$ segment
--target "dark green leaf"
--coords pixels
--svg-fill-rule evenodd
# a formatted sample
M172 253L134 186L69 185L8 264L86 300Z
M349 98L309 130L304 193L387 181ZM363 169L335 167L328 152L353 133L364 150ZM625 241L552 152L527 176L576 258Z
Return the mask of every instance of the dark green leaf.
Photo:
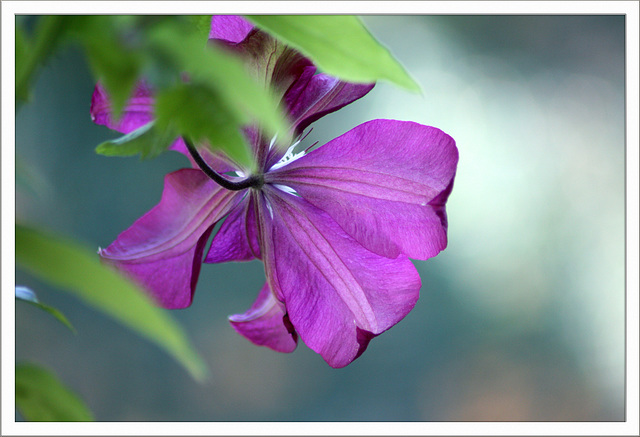
M26 101L28 97L28 86L23 85L18 83L24 83L27 79L26 75L27 61L32 50L30 42L25 34L23 29L18 25L16 25L15 34L15 49L16 81L16 97Z
M140 154L142 158L152 158L160 154L170 146L175 138L175 136L170 134L168 131L155 128L155 122L151 122L129 133L115 139L106 141L97 146L96 153L107 156L131 156Z
M15 391L16 407L25 419L29 421L45 421L49 422L72 421L93 421L93 415L77 395L66 387L50 372L37 366L29 364L16 365L15 374Z
M31 304L45 311L52 315L71 330L74 334L76 331L75 329L64 315L58 310L50 306L44 304L39 301L36 295L33 291L28 288L20 286L15 286L15 298Z
M158 96L156 104L157 125L159 129L172 132L176 135L187 135L194 143L205 143L213 150L222 150L237 163L250 167L252 160L240 131L241 123L236 119L232 118L218 96L205 86L181 84L163 92Z
M186 367L196 379L201 380L206 376L206 367L189 343L180 326L163 310L155 306L146 294L121 275L101 263L94 251L88 250L74 242L49 235L20 225L16 225L16 262L19 267L64 290L72 293L88 304L106 313L130 328L159 345Z
M30 40L20 27L16 25L16 69L15 73L16 87L16 102L27 100L31 84L37 70L49 57L53 53L60 42L66 31L65 20L65 16L41 16L35 26L32 39Z
M420 87L386 48L373 37L358 18L354 16L286 15L247 16L258 26L295 48L312 59L321 70L347 81L358 82L372 82L384 79L413 91L420 91Z

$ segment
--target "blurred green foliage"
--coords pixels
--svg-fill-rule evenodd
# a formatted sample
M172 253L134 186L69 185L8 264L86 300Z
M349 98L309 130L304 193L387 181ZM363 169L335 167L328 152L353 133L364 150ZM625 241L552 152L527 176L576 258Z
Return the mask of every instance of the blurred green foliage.
M16 263L22 268L63 290L71 292L88 304L96 307L145 337L155 342L185 366L197 380L202 380L206 375L206 367L190 345L182 330L171 318L166 311L157 307L146 294L119 274L101 264L94 252L73 242L17 225L16 230Z
M93 421L93 415L77 395L62 384L55 375L40 367L32 364L23 363L16 366L15 377L16 406L24 418L30 421L60 422L65 421Z

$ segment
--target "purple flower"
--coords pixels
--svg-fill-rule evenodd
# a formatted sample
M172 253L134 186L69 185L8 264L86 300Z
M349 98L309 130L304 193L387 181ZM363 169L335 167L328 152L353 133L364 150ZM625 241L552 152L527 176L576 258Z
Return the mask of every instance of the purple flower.
M333 367L343 367L361 355L371 339L390 328L408 314L418 299L421 280L409 258L426 259L437 255L447 244L445 203L451 191L458 158L454 140L440 130L412 122L375 120L362 124L313 151L296 153L294 145L285 153L251 129L246 130L259 171L247 176L229 163L178 139L173 147L191 158L194 167L167 174L161 201L99 254L147 288L160 305L171 309L190 306L203 258L206 263L262 259L267 280L249 311L229 317L233 327L252 342L286 353L295 350L298 336ZM274 40L239 17L224 16L212 18L211 41L235 51L257 70L268 75L265 84L278 90L298 138L311 122L364 96L374 85L350 84L318 72L309 60ZM111 122L108 100L100 85L94 93L91 113L96 122L126 133L152 120L152 90L140 83L118 124ZM224 218L222 224L205 256L205 246L215 225ZM235 169L237 177L219 175Z

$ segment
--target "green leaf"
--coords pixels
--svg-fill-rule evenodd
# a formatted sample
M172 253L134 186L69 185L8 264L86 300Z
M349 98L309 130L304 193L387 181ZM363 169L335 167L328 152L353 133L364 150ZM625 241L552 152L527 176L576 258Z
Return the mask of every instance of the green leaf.
M16 82L16 95L23 100L26 100L28 96L28 88L24 85L17 85L21 82L23 83L27 80L26 63L32 50L31 44L22 28L16 23L15 36L15 48Z
M50 422L73 421L93 421L93 415L77 395L66 387L50 372L40 367L30 364L18 364L15 369L15 391L16 407L25 419L29 421L46 421Z
M198 15L196 16L189 16L187 17L194 29L195 29L198 36L202 41L206 41L209 37L211 26L212 15Z
M56 49L66 31L65 20L65 16L57 16L52 15L39 17L34 30L31 42L20 26L16 25L16 68L15 72L16 100L17 103L28 99L31 83L37 70L51 55Z
M242 125L239 120L232 118L226 109L225 105L217 95L205 86L182 84L169 89L159 94L156 103L157 124L159 129L173 132L175 136L182 135L188 136L194 142L207 144L211 150L222 150L234 161L250 169L252 163L251 156L240 130Z
M94 251L88 250L74 242L37 231L21 225L16 225L16 262L19 267L50 283L75 295L88 304L104 312L158 345L165 350L186 367L197 380L204 380L207 370L203 362L191 346L181 328L166 311L157 307L145 293L118 273L101 263Z
M52 315L71 330L72 332L76 333L75 329L64 315L58 310L50 306L44 304L39 301L35 293L30 289L26 287L20 286L15 286L15 293L16 299L26 302L39 308Z
M326 73L350 82L372 82L384 79L410 90L420 92L420 87L395 58L368 31L361 21L356 16L284 15L247 16L259 27L272 34L312 59L317 66Z
M140 154L142 159L156 157L167 149L176 137L165 130L156 129L155 122L151 122L129 133L115 139L105 141L96 147L96 153L106 156L132 156Z

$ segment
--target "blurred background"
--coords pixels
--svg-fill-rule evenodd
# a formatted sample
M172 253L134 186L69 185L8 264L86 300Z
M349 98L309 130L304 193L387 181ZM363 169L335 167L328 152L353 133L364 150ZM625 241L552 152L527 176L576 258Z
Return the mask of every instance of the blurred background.
M40 300L61 310L79 330L75 336L52 317L22 302L16 302L16 361L30 360L50 368L85 400L100 421L624 421L625 188L625 19L621 16L366 16L362 18L373 34L396 55L423 88L423 95L415 95L383 82L357 103L316 123L309 139L323 143L374 117L410 120L440 128L455 138L461 155L456 180L448 205L450 246L435 259L415 262L423 281L420 301L412 312L394 328L372 341L366 353L347 368L333 369L302 343L293 354L284 355L251 344L228 325L227 316L247 310L265 280L261 262L204 265L192 307L174 312L213 374L208 383L198 384L165 352L75 299L17 270L16 282L36 290ZM89 108L94 81L80 52L71 48L59 52L37 80L33 102L22 107L16 118L16 163L31 181L28 187L17 180L16 218L83 241L90 247L105 246L159 200L165 173L188 166L185 156L170 152L152 160L103 157L93 152L96 144L118 135L91 122Z

